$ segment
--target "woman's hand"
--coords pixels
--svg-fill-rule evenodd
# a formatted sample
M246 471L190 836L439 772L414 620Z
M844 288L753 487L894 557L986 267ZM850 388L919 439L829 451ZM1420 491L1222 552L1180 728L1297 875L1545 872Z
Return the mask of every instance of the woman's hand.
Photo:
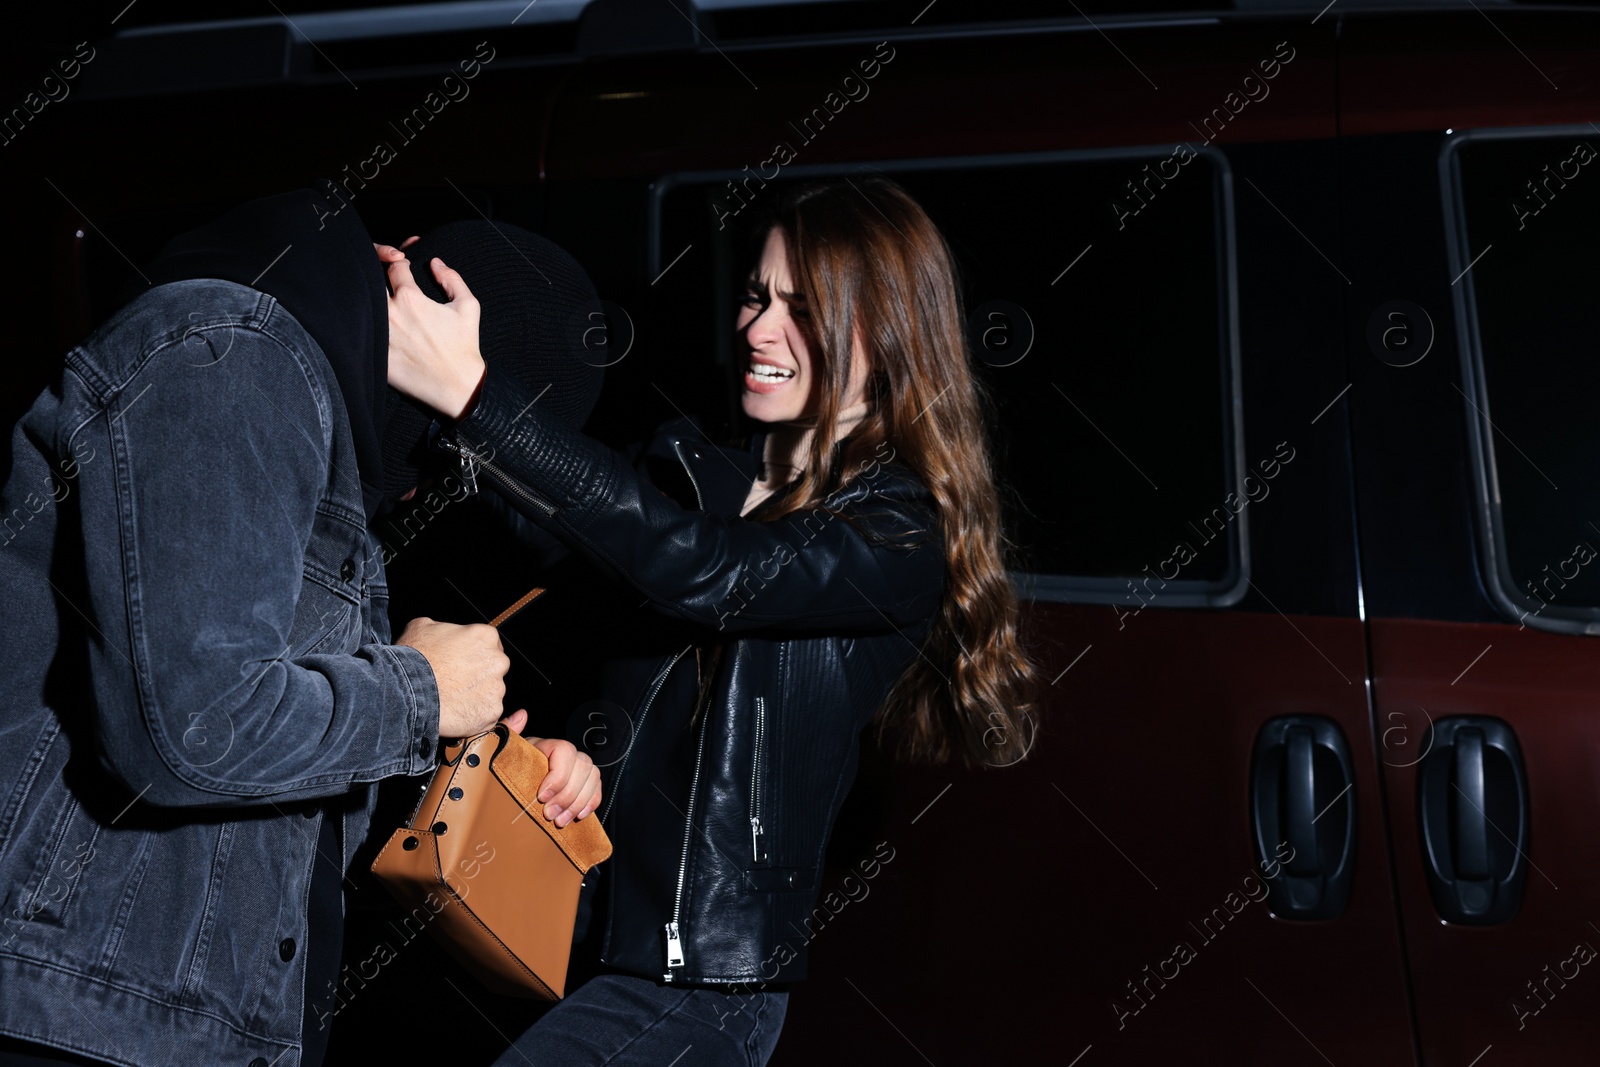
M398 247L375 242L373 246L380 260L387 264L406 258L403 250L409 247L420 239L416 234L408 238Z
M585 818L599 807L602 797L600 772L588 755L579 751L572 743L562 739L527 738L546 757L550 768L540 785L538 799L544 806L544 815L559 827L564 827L576 819Z
M400 249L376 244L374 249L386 266L391 292L388 304L389 334L388 384L452 419L461 417L486 371L478 346L479 304L459 274L434 257L430 266L450 301L440 305L421 291L411 272L411 265Z
M545 816L553 821L557 827L564 827L576 819L587 817L599 806L602 797L600 772L588 755L579 751L572 743L562 739L529 738L530 742L548 758L550 769L540 786L538 798L545 806Z
M572 743L562 739L544 739L529 737L528 741L547 757L549 770L540 785L537 799L544 804L544 815L560 828L597 810L602 798L600 773L588 755L579 751ZM524 708L500 720L513 731L519 733L526 726L527 714Z

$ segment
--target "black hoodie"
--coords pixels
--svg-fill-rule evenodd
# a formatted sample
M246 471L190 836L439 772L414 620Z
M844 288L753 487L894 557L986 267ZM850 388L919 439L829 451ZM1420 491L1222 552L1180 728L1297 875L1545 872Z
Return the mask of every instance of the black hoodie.
M199 278L215 278L245 285L275 297L316 341L334 371L348 414L368 520L372 522L383 500L382 442L387 371L387 281L366 228L353 208L313 187L248 201L209 223L172 239L142 271L152 285Z

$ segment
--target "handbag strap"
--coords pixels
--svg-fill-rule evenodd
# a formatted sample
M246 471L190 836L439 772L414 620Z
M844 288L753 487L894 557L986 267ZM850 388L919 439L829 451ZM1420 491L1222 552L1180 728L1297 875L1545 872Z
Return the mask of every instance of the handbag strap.
M489 625L497 628L547 591L545 587L535 587L521 597L490 621ZM445 740L444 748L441 758L442 764L448 766L454 764L464 750L461 746L471 738L451 738ZM449 753L452 748L456 749L454 757ZM423 790L426 794L427 785L423 785Z
M535 587L521 597L489 622L490 626L497 628L519 612L526 606L546 592L545 587Z

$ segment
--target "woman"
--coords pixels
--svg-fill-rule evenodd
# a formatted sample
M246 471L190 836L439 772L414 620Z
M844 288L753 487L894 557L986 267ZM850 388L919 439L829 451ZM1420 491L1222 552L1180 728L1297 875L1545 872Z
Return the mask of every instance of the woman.
M665 426L645 454L682 464L684 506L610 450L542 415L531 392L486 371L477 351L477 307L462 278L436 259L429 264L452 301L441 305L421 295L401 252L387 249L392 287L390 383L448 418L444 444L544 529L630 583L658 609L659 627L635 641L665 651L652 656L624 648L605 674L606 697L627 710L631 739L606 784L602 817L616 846L597 908L603 972L578 988L524 1033L503 1062L666 1064L693 1046L693 1063L764 1064L778 1038L790 983L802 978L826 842L855 770L857 735L872 722L912 758L1009 765L1032 742L1034 669L1018 642L1016 601L1002 563L998 507L949 251L933 222L895 182L872 179L816 183L788 194L777 213L735 322L745 351L742 406L757 428L743 449L712 449L686 419Z

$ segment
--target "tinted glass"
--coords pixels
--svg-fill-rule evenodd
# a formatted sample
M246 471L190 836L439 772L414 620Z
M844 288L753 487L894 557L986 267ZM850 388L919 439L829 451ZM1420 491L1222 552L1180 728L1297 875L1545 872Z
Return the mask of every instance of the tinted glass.
M1553 608L1600 605L1600 566L1590 565L1600 547L1600 426L1593 409L1600 392L1600 348L1596 342L1593 311L1600 288L1600 257L1596 257L1596 235L1600 233L1600 134L1467 141L1457 151L1467 235L1465 261L1476 259L1466 279L1475 309L1487 400L1478 418L1488 417L1499 490L1502 546L1515 592L1546 602Z
M1020 569L1040 574L1111 578L1157 569L1181 540L1198 552L1179 578L1214 583L1226 578L1236 524L1204 521L1220 510L1229 491L1229 388L1217 167L1204 157L1181 161L1157 156L881 171L906 186L940 226L956 255L975 355L998 408L995 443L1007 489L1008 526L1021 551ZM720 245L709 277L693 282L693 267L677 279L686 297L696 284L713 283L719 292L705 344L732 366L734 300L748 265L744 245L718 231L714 221L731 206L725 182L674 185L663 200L661 265L689 243ZM751 209L772 197L781 181L749 184Z

